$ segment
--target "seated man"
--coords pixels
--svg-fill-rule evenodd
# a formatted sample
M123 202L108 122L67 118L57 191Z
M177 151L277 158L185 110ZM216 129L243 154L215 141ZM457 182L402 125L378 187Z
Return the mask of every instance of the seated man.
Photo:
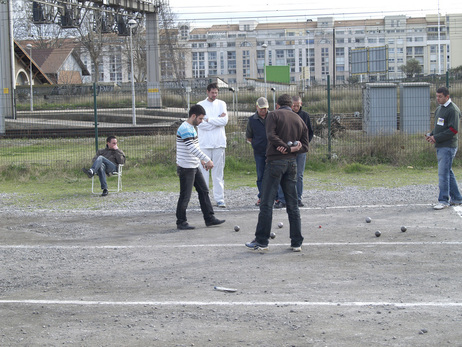
M93 164L90 169L82 168L83 172L87 174L90 179L96 174L98 174L101 185L102 192L102 196L108 196L108 188L106 180L106 176L118 171L118 164L125 164L125 155L123 151L118 148L117 143L117 138L114 136L109 136L106 140L106 148L98 150L96 154L92 160Z

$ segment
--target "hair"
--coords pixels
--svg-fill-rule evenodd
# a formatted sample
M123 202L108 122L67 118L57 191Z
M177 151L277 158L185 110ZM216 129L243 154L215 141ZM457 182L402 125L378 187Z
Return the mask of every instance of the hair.
M205 109L201 106L201 105L197 104L192 106L191 107L189 111L189 116L190 118L193 114L197 116L201 115L205 115L206 113Z
M106 143L110 143L113 139L117 139L115 135L111 135L107 137L106 142Z
M219 90L218 85L217 83L210 83L207 87L207 91L209 91L209 93L212 89L216 89Z
M436 93L441 94L443 94L445 97L449 95L449 91L448 88L444 87L441 87L437 89Z
M302 102L302 100L300 96L295 95L293 96L292 97L292 101L295 102Z
M279 96L277 100L277 104L280 106L287 106L291 107L293 103L292 102L292 98L287 94L283 94Z

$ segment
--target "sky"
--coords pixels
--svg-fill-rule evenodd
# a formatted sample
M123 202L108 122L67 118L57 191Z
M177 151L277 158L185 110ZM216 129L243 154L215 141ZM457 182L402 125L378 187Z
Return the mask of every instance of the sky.
M271 22L287 22L312 20L316 21L318 17L333 16L336 20L374 18L382 18L387 15L403 14L409 17L421 17L427 14L438 14L438 9L441 15L452 13L462 13L462 1L448 0L410 0L406 1L400 0L381 0L377 1L365 0L337 0L323 1L319 0L309 1L304 0L281 2L270 0L232 0L222 1L202 0L198 1L184 0L164 0L169 2L171 8L177 15L178 21L188 21L195 27L208 27L214 24L236 24L241 20L256 20L260 23Z

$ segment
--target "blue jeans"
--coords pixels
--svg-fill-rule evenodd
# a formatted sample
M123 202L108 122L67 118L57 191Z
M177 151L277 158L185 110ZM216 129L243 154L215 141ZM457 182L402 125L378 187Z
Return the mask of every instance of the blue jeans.
M265 168L266 164L266 155L261 155L254 152L255 163L256 163L257 180L256 182L258 190L258 198L261 198L262 182Z
M117 172L118 168L118 166L103 156L98 156L91 168L92 170L98 174L101 186L101 189L106 189L108 188L106 179L106 175L112 174L113 172Z
M180 194L177 205L176 214L177 219L176 224L179 225L187 221L186 212L191 196L193 187L195 187L198 194L201 209L206 223L214 219L214 211L209 196L209 191L202 173L199 168L183 168L177 165L177 175L179 176L180 184Z
M452 164L458 148L442 147L436 149L438 164L439 192L438 201L443 204L449 205L450 202L455 203L462 203L462 196L458 188L457 182L454 174L452 168Z
M297 170L297 184L296 182L297 194L298 200L302 200L303 188L303 176L305 169L306 157L307 153L301 153L296 156ZM283 193L281 186L279 186L277 197L277 200L282 201L280 202L286 203L286 200Z
M291 246L296 247L301 246L303 239L301 232L301 219L297 201L296 180L296 176L297 166L295 158L288 159L274 160L266 163L262 185L262 191L259 216L255 234L255 239L259 244L267 245L270 235L272 224L273 204L279 185L281 185L284 194L286 198L286 209L288 216L290 227L290 232Z

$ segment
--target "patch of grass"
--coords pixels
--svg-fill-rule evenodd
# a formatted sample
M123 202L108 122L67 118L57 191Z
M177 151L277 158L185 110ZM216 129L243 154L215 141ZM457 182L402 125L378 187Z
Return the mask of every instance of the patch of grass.
M344 172L350 174L365 173L369 173L373 171L372 167L368 166L358 163L353 163L351 164L347 164L343 169Z

